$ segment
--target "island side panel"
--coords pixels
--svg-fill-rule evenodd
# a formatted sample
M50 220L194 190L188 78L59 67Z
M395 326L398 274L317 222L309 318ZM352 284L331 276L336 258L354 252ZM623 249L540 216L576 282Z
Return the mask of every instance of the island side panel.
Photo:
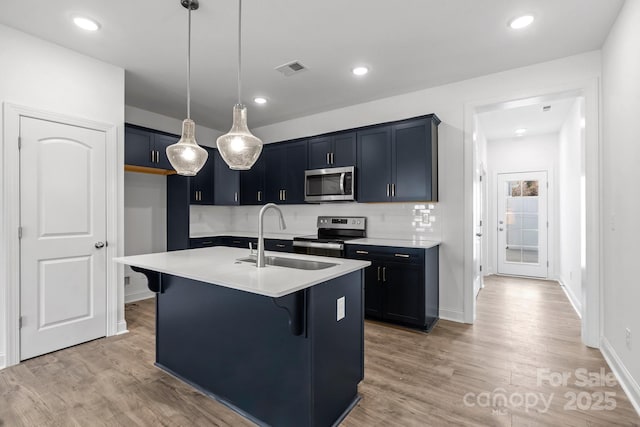
M310 339L304 335L295 336L290 333L288 314L284 309L277 307L272 298L169 275L163 275L163 294L157 295L157 364L233 405L257 419L272 425L285 426L312 426L311 413Z
M358 270L309 289L309 334L312 339L312 348L311 352L312 364L313 403L312 410L315 426L332 426L358 398L358 384L364 377L364 302L363 270ZM343 311L338 307L340 298L344 303L344 317L337 315Z

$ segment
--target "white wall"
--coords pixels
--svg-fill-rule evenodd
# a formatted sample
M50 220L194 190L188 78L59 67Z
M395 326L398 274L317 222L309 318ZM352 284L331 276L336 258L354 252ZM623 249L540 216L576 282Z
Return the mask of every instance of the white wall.
M82 55L7 27L0 24L0 101L17 104L23 106L111 124L118 126L119 148L123 138L124 108L124 70ZM6 283L1 281L0 288L0 367L4 367L6 346L5 328L6 298ZM0 185L0 200L2 200L2 214L3 222L10 204L18 201L5 199L4 187ZM120 306L117 315L120 325L124 325L124 306ZM0 253L0 271L4 272L6 267L4 264L7 254ZM123 300L122 280L120 280L119 301ZM120 172L118 188L121 192L122 174ZM121 248L122 242L108 242ZM122 194L118 194L121 201Z
M569 86L577 87L591 82L600 75L600 51L596 51L583 54L441 86L321 113L254 129L254 133L267 142L279 141L432 113L436 113L443 122L439 128L439 173L440 199L438 206L443 242L440 249L440 298L441 316L462 321L464 307L463 288L465 252L465 208L470 212L469 200L465 201L464 189L465 175L471 173L471 169L465 171L464 147L465 136L464 131L465 106L470 103L490 104L496 102L564 91Z
M557 272L559 278L578 313L582 314L582 309L584 292L582 282L584 264L582 257L585 239L583 233L585 225L583 215L585 211L583 205L584 201L585 167L584 156L585 152L584 117L584 99L581 97L576 99L559 133L558 146L558 264Z
M125 172L124 224L125 238L125 256L166 251L166 177L162 175L157 175L129 172ZM146 277L142 274L134 272L129 266L125 266L125 302L130 302L153 296L153 293L148 290Z
M640 412L640 311L640 289L638 275L638 243L640 235L640 222L637 217L640 210L640 199L637 195L636 185L640 180L640 169L637 164L640 157L640 121L638 117L640 110L640 28L640 1L629 1L625 3L613 27L603 48L603 114L604 120L603 171L604 202L602 207L603 215L604 262L603 267L604 329L603 352L625 380L622 384ZM632 334L631 343L627 345L624 328L629 328Z
M548 219L549 223L548 238L548 255L549 265L548 274L551 279L556 277L555 271L557 222L556 197L557 182L555 178L557 166L558 150L558 134L551 134L495 140L489 140L487 144L488 184L489 203L488 214L488 230L489 239L488 262L491 273L497 273L497 258L498 185L497 176L501 173L536 171L547 171L547 179L549 183L548 200Z

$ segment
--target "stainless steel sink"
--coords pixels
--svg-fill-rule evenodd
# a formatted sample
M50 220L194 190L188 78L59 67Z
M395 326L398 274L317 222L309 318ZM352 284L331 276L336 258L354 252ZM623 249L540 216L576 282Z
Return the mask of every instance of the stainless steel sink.
M265 256L265 264L275 266L298 269L305 270L319 270L329 268L337 265L338 264L323 262L289 258L273 256ZM256 263L256 256L237 259L238 262Z

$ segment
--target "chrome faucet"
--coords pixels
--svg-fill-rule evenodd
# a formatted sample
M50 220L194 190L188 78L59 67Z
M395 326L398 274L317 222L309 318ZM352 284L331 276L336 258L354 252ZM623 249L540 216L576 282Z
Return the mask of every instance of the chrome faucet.
M258 223L258 243L256 265L258 268L265 267L264 243L263 232L263 220L264 214L267 210L271 208L276 210L279 214L279 224L281 230L286 229L286 224L281 210L276 204L272 203L268 203L262 207L259 213Z

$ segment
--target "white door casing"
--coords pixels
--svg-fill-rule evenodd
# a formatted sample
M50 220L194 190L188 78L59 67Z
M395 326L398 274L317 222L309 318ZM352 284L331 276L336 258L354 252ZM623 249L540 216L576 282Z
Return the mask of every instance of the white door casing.
M547 171L498 174L497 199L498 203L497 228L498 273L502 274L542 278L546 278L548 274L548 245L547 198Z
M37 118L20 117L20 216L22 235L20 242L20 312L22 323L20 334L20 359L22 360L97 338L106 336L106 249L100 245L106 243L106 132Z
M474 270L473 281L474 297L476 297L483 286L484 266L485 264L484 241L486 234L484 230L486 225L484 208L484 204L486 180L486 173L482 164L476 172L477 178L474 182L474 190L473 194L474 202L474 249L473 253L474 261Z

